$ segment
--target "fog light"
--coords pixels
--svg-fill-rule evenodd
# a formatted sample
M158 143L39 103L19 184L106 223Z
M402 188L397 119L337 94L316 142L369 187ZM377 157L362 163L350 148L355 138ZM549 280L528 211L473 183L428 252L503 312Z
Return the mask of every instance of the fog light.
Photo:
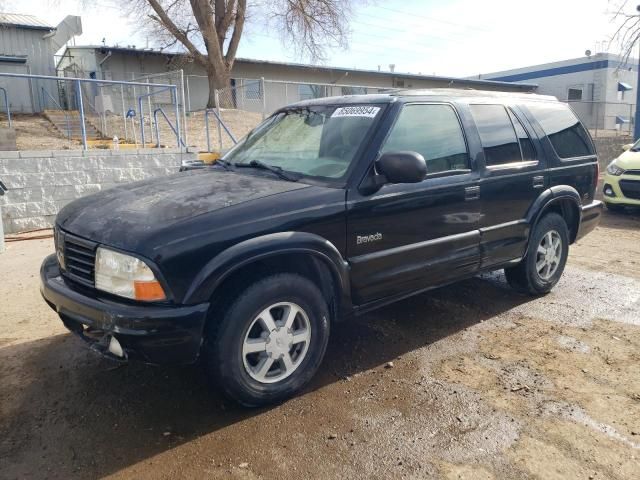
M112 336L109 343L108 350L109 352L118 357L124 357L124 353L123 349L121 345L116 338Z
M615 197L615 194L611 186L607 184L607 185L604 186L603 191L604 195L611 197Z

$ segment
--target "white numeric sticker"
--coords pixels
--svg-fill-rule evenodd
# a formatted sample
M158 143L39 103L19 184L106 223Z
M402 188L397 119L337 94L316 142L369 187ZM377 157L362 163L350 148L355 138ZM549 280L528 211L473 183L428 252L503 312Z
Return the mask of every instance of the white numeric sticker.
M333 113L331 117L333 118L344 117L363 117L372 118L376 116L381 107L356 105L357 106L352 106L337 108Z

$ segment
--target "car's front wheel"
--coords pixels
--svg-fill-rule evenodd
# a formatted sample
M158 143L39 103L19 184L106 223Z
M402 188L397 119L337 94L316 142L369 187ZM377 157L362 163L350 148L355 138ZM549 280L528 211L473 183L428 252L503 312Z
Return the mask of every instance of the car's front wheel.
M227 396L246 406L258 406L281 401L295 394L311 379L320 365L327 347L330 326L328 306L320 290L309 279L293 274L278 274L259 280L248 287L224 311L217 327L209 329L205 352L208 370Z
M505 269L506 280L515 290L532 295L539 295L547 293L557 284L565 268L569 249L569 233L567 225L563 217L555 213L549 213L539 221L531 234L528 251L524 259L517 266Z

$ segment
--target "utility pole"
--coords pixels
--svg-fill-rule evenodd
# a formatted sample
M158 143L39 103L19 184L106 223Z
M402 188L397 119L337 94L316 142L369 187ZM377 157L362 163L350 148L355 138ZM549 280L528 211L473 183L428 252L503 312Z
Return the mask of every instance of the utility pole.
M639 49L638 68L637 76L636 93L636 106L634 122L634 142L640 138L640 77L640 51ZM636 8L640 15L640 4ZM640 41L639 44L640 47Z

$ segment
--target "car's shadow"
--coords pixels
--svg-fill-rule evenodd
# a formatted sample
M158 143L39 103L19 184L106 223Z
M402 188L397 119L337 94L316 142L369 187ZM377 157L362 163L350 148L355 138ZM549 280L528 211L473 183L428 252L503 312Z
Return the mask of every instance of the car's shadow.
M265 409L245 409L223 399L213 386L209 385L201 367L157 368L134 364L118 368L104 360L90 356L79 340L70 335L59 335L54 337L0 349L0 401L0 470L9 476L31 477L52 476L93 478L108 475L199 437L215 432L249 417L264 413ZM349 376L381 365L415 349L434 342L531 300L510 290L500 276L473 279L393 304L349 322L335 325L326 358L319 372L301 396ZM288 409L286 404L272 408Z

